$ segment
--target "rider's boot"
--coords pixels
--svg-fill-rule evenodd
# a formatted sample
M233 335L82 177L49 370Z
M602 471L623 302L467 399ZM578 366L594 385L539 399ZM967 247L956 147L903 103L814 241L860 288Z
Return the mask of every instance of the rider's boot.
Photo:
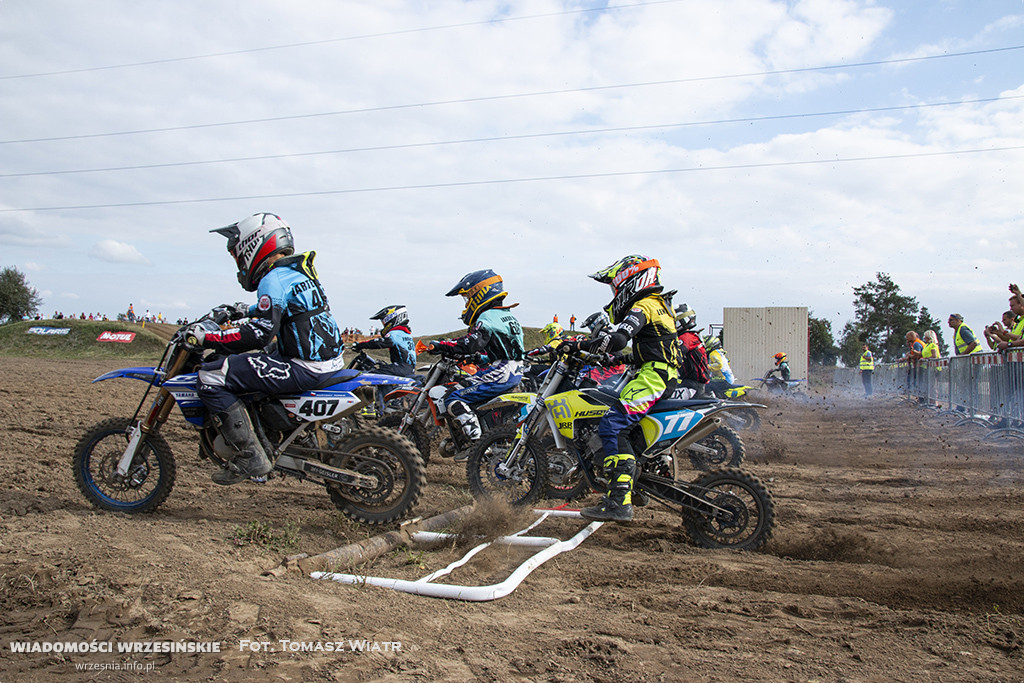
M220 433L226 443L238 452L228 464L228 468L220 470L212 475L213 482L222 485L232 485L253 477L268 474L274 467L255 434L249 417L242 402L237 401L224 412L217 414L221 424Z
M635 472L635 459L633 455L628 453L606 457L604 461L604 468L609 474L608 478L610 483L607 495L603 496L597 505L582 509L580 513L583 518L596 521L630 522L633 518L632 491L633 479Z
M455 401L448 406L448 410L454 423L460 428L467 439L471 442L475 442L481 438L482 432L477 416L473 410L464 401ZM468 459L468 454L467 449L455 454L454 460L459 461Z

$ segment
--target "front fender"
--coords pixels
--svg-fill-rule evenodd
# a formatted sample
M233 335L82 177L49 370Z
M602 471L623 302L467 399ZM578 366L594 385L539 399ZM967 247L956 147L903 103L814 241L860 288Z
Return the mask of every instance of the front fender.
M132 368L123 368L107 372L92 380L93 383L116 378L127 378L134 379L150 383L154 383L163 376L163 372L154 367L134 367Z

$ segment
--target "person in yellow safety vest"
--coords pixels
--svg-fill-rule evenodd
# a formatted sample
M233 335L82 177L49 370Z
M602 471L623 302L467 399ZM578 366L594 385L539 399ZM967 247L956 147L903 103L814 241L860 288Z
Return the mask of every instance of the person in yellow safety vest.
M966 355L982 351L981 345L971 328L963 322L963 316L957 313L949 315L948 322L948 326L955 331L954 338L956 353L958 355Z
M863 384L865 392L865 397L871 396L873 392L872 389L872 377L874 366L873 356L870 350L869 345L865 343L863 346L863 352L860 357L859 368L861 372Z
M989 326L985 327L983 334L990 349L994 351L998 350L1000 341L1010 341L1014 338L1020 338L1020 335L1011 336L1014 329L1017 317L1012 310L1007 310L1001 315L1001 320Z
M922 352L922 359L939 358L941 354L938 343L937 333L933 330L927 330L923 335L924 348Z

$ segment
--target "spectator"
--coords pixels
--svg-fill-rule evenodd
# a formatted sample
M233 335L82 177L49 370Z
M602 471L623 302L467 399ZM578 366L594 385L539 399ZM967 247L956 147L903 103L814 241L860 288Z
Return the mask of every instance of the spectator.
M863 344L863 352L860 358L859 365L866 397L871 396L873 392L872 387L872 378L874 366L873 356L867 343Z
M918 388L918 366L919 360L923 357L924 345L916 331L909 331L905 334L908 347L908 353L899 361L908 363L907 376L907 383L908 391L912 393L916 392Z
M923 340L924 346L922 353L922 359L937 358L941 356L938 342L937 333L933 330L927 330L924 334Z
M574 314L571 314L570 319L570 331L575 331L575 328L576 318Z
M994 350L998 350L998 344L1002 341L1010 341L1010 335L1015 326L1016 316L1012 310L1007 310L1002 314L1001 321L998 321L984 328L983 334L990 349Z
M954 330L954 339L956 355L967 355L982 351L980 343L970 327L963 322L963 316L957 313L952 313L949 317L947 322L950 328Z

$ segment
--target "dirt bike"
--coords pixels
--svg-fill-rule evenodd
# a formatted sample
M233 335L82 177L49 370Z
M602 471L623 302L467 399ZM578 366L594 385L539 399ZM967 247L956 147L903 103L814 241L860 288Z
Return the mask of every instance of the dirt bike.
M686 401L662 400L628 433L638 460L633 499L639 506L648 496L681 513L689 537L701 547L753 550L762 547L773 531L774 508L771 496L759 479L737 468L718 469L699 474L692 482L679 481L679 460L688 447L723 427L717 414L738 407L726 401ZM581 490L607 491L607 482L601 475L603 451L597 423L618 401L618 393L601 387L576 388L581 365L597 359L579 350L560 355L550 370L548 380L540 394L507 394L500 399L525 405L527 409L523 418L485 434L472 450L467 463L467 478L473 496L499 498L513 505L534 504L548 489L550 444L544 443L549 435L555 452L568 454L583 477L578 485Z
M389 412L400 411L404 404L400 401L392 401L389 405L385 400L385 396L400 386L408 386L422 384L425 378L421 375L415 375L411 377L401 377L402 381L398 383L382 383L376 386L373 403L363 407L355 419L364 419L375 420ZM395 376L380 372L380 367L383 363L372 357L363 350L359 350L346 366L347 369L357 370L364 373L386 376Z
M775 376L777 369L773 368L768 370L762 378L757 379L750 381L753 383L758 383L758 388L775 394L788 393L803 384L806 380L786 380L780 377Z
M760 427L760 416L753 404L749 408L732 410L724 414L725 418L733 428L741 430L754 430ZM713 380L707 384L706 390L717 398L729 400L741 399L754 387L738 384L732 384L724 380Z
M313 389L293 395L269 396L255 394L243 396L255 432L275 467L269 476L254 479L261 482L278 475L291 476L325 486L334 505L347 517L365 524L382 524L402 518L417 504L425 483L424 464L411 441L380 427L356 427L345 419L373 401L374 386L384 383L395 384L398 378L342 369ZM187 421L199 431L200 455L224 467L234 453L219 433L218 421L209 414L197 395L198 367L202 361L202 352L189 349L184 342L185 326L174 333L157 367L124 368L103 374L93 382L129 377L149 384L132 418L111 418L92 426L76 445L72 465L76 484L85 497L98 508L129 513L149 512L159 507L171 493L176 477L176 459L160 431L176 403ZM147 400L153 390L157 394L146 409ZM203 316L218 325L225 320Z
M439 453L442 457L450 458L468 450L473 444L459 425L455 424L448 415L441 413L434 399L446 393L450 383L474 373L480 360L478 355L442 355L430 367L422 384L418 386L402 386L386 394L383 399L387 406L400 406L399 410L388 408L377 422L381 426L391 428L414 442L425 463L429 461L433 437L443 429L447 432L438 447ZM473 406L483 433L504 422L519 411L518 405L492 405L487 408ZM417 353L426 352L426 346L418 342Z

